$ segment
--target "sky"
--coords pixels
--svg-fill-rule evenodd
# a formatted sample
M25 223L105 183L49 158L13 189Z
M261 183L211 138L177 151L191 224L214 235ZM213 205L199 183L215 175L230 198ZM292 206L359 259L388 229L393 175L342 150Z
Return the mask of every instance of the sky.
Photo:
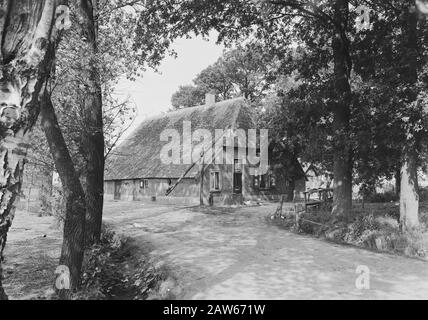
M185 85L192 84L192 80L204 69L215 62L223 53L224 47L215 43L216 39L216 34L212 33L209 38L209 41L204 40L200 37L196 37L191 39L180 39L175 42L173 46L178 55L177 58L167 56L159 67L159 74L149 69L144 73L142 77L133 82L124 79L118 85L116 89L118 97L125 99L129 96L131 100L137 107L138 115L132 126L125 135L124 138L133 132L145 118L168 111L171 107L171 97L178 89L180 85Z

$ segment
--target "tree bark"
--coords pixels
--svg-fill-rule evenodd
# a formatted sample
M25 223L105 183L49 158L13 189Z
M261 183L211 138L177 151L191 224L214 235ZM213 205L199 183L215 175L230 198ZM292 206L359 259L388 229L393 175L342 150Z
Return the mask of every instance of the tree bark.
M419 198L418 187L417 170L416 155L413 149L405 152L401 173L400 210L400 222L403 229L411 229L419 226Z
M395 193L397 198L401 197L400 196L401 188L401 165L397 167L395 174Z
M60 265L68 268L70 272L70 289L59 290L60 299L68 299L73 291L79 287L80 283L80 276L83 259L85 242L85 223L86 205L84 192L74 166L68 149L58 123L49 93L45 90L41 103L41 125L44 132L57 170L59 174L64 192L66 205L62 251L60 259Z
M101 236L102 219L103 209L104 177L105 157L104 159L105 146L103 128L103 112L101 82L97 59L98 49L98 27L95 17L98 5L97 0L81 0L81 11L83 19L83 31L85 34L87 49L91 56L87 82L89 93L84 105L84 122L86 126L86 130L83 141L86 160L86 189L87 211L86 236L87 246L100 241Z
M407 140L403 150L403 159L401 173L400 204L400 219L401 225L404 230L413 228L419 226L419 199L417 173L417 157L418 139L417 134L410 128L410 132L406 132ZM418 77L418 63L417 58L418 50L417 27L417 13L409 8L403 13L403 34L405 47L407 51L404 58L403 67L400 73L404 81L408 86L405 96L405 100L410 104L417 100L417 90L416 85Z
M40 175L41 183L39 193L39 199L40 204L39 215L44 216L52 216L52 197L53 187L52 183L53 173L48 168L42 167L44 168L40 168Z
M288 202L292 202L297 199L295 199L295 189L296 181L293 177L293 179L289 180L289 185L287 189L286 200Z
M15 208L14 204L17 199L21 189L23 172L27 147L24 144L24 137L20 131L18 134L3 137L0 143L0 167L5 169L0 170L0 243L0 300L6 300L7 296L2 287L2 270L1 263L3 260L3 251L5 247L7 238L7 233L12 223L15 212Z
M349 120L350 116L350 104L351 90L349 81L352 65L349 53L349 40L347 39L346 32L349 14L348 0L336 0L334 6L334 20L336 24L332 43L334 60L335 100L333 104L333 112L334 118L333 122L334 138L335 143L334 150L334 181L333 214L339 217L347 219L352 216L352 156L350 140Z
M59 32L55 25L56 19L56 10L59 5L67 4L67 1L59 0L2 0L0 4L0 35L1 43L0 58L1 62L0 79L0 168L0 217L0 300L8 298L2 287L2 271L1 264L8 231L12 223L15 209L14 204L21 189L25 158L28 147L24 142L37 117L39 94L49 75L53 54L55 50L55 43L58 38Z

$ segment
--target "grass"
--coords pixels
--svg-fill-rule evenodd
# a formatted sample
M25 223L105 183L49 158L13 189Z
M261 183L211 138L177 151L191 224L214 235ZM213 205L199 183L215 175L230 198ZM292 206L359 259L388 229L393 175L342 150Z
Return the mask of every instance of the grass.
M191 210L189 211L210 215L221 215L230 214L236 212L238 209L238 207L234 208L235 207L223 206L194 206L188 209Z
M176 299L176 283L172 276L172 272L165 266L156 264L148 259L148 253L137 246L131 238L120 236L107 227L103 227L102 242L86 250L85 255L82 276L82 286L73 299L84 300L123 300ZM18 249L8 251L4 266L4 288L11 300L53 300L57 299L54 288L55 278L54 272L58 265L61 247L61 239L50 234L31 239L17 241L13 243L13 247ZM41 218L32 218L36 220Z
M299 224L297 227L295 216L281 217L270 215L268 220L277 225L289 230L304 234L307 234L326 239L333 242L354 245L359 247L424 259L428 259L428 203L422 203L420 209L420 215L421 227L401 233L399 223L399 207L393 203L384 203L380 204L367 204L363 207L358 204L354 206L354 221L346 223L333 217L329 211L313 211L305 213L300 216Z
M103 231L102 239L101 243L92 247L86 252L84 262L82 282L82 287L75 297L75 299L82 300L142 300L165 299L171 300L176 298L174 290L170 290L176 285L174 280L171 276L171 272L164 265L156 265L146 257L136 245L132 239L118 235L106 226Z
M6 256L6 262L4 270L5 279L4 283L6 292L11 299L34 300L43 300L48 299L54 293L53 286L55 279L54 271L58 265L59 251L56 239L33 239L31 240L18 242L14 245L19 246L20 250ZM8 262L13 260L13 265Z

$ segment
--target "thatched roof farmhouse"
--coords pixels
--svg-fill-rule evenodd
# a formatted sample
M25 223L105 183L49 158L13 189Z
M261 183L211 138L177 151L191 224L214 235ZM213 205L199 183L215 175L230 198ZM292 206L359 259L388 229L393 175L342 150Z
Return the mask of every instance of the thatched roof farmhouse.
M191 123L191 130L204 129L210 131L214 138L217 129L242 129L247 130L256 128L253 112L245 98L240 98L214 103L208 103L199 107L187 108L153 117L145 120L126 141L113 151L106 164L105 185L105 194L107 199L124 200L141 200L178 202L191 204L199 202L221 204L225 204L257 199L278 199L283 193L289 196L296 188L298 192L304 191L305 178L302 170L296 159L284 162L291 165L290 170L283 170L280 176L271 170L266 175L260 176L251 176L246 165L240 164L238 160L232 164L211 164L203 165L199 163L191 168L184 178L169 196L165 196L166 191L192 166L188 163L166 164L161 158L162 148L169 142L161 142L161 133L168 129L175 129L182 138L183 123ZM183 147L180 152L180 156L189 151Z

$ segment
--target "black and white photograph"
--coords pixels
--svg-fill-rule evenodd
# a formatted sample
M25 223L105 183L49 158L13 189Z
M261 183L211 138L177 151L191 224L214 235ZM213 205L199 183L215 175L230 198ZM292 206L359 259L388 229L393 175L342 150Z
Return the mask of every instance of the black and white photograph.
M0 300L42 301L136 301L156 305L153 319L220 319L234 316L262 319L273 312L277 302L335 300L428 300L428 0L0 0Z

